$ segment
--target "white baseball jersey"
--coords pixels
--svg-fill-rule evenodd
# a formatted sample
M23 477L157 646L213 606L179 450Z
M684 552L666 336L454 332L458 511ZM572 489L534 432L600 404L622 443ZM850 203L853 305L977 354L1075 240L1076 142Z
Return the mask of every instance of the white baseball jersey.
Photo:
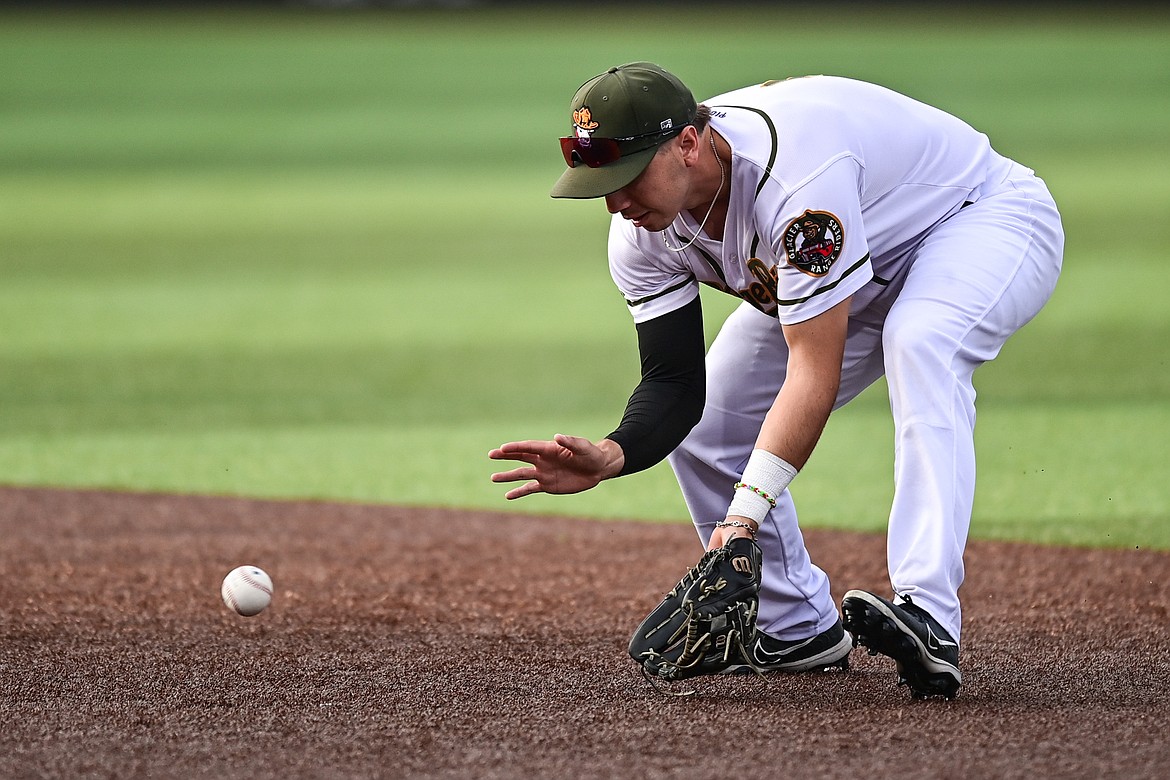
M722 241L701 237L683 252L667 251L663 236L676 248L688 242L700 226L684 211L663 235L641 229L615 214L609 240L610 272L638 323L682 307L697 296L700 282L737 296L788 324L808 320L853 294L852 312L861 311L904 267L913 248L932 227L958 210L985 183L1001 182L1015 164L994 152L985 136L952 115L882 87L841 77L812 76L742 88L704 101L713 111L711 125L730 145L732 153L730 201Z
M610 272L639 324L677 310L696 299L702 282L745 300L727 319L706 355L706 400L701 419L668 457L701 540L707 545L786 379L789 354L781 325L806 321L852 296L836 407L848 402L884 374L888 384L895 439L894 495L888 523L888 564L893 591L925 609L958 641L962 619L958 596L975 483L973 374L1049 299L1059 273L1064 242L1058 211L1045 185L1030 170L994 152L984 134L944 112L878 86L842 78L817 76L744 88L704 101L713 108L712 125L731 147L730 199L722 241L700 237L681 253L667 250L688 243L700 226L684 211L664 233L647 232L615 214L609 235ZM813 563L804 545L791 492L785 490L758 530L765 561L757 622L761 630L782 641L802 640L829 630L839 618L826 573Z

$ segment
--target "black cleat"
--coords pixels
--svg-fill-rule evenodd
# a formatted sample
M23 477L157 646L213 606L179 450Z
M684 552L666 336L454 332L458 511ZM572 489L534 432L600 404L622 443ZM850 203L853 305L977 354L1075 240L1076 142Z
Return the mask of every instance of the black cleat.
M854 640L843 628L842 622L838 620L832 627L813 637L801 640L785 641L774 638L758 630L749 649L752 665L759 672L775 672L796 673L832 669L848 670L848 656L854 645ZM727 669L725 673L750 672L751 667L739 665Z
M938 695L953 700L961 684L961 675L958 665L959 646L945 629L924 610L916 606L907 598L904 603L898 604L865 591L851 590L843 597L842 606L845 626L857 642L865 646L871 655L883 654L896 660L900 685L908 685L915 700Z

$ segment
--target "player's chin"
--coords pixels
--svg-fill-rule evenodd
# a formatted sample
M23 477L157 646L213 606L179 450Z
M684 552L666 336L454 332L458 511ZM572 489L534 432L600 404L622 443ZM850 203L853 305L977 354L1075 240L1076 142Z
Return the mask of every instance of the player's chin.
M659 215L651 214L647 214L642 217L631 220L636 227L652 232L661 232L671 225L673 220L667 220Z

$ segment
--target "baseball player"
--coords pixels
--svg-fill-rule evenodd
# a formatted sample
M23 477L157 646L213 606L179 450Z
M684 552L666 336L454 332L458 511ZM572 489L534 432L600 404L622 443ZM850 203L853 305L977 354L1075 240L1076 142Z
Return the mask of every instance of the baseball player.
M915 697L956 695L959 685L960 587L975 484L973 373L1044 306L1057 283L1064 239L1058 211L1045 185L1032 171L994 151L985 136L954 116L882 87L846 78L815 76L756 84L697 103L684 83L654 64L640 62L610 69L581 85L571 101L572 133L560 141L567 167L551 192L554 198L602 198L613 216L608 243L610 272L634 319L643 372L617 429L598 441L560 434L548 441L510 441L488 456L521 464L492 476L493 482L523 482L505 493L510 500L538 492L571 494L669 458L701 540L712 550L734 536L756 537L764 556L753 662L762 669L793 672L841 666L857 642L892 659ZM888 528L889 595L850 590L837 611L825 572L809 559L788 487L810 456L832 410L846 403L884 374L895 428L895 490ZM742 299L704 357L700 283ZM837 479L848 484L848 464L841 464Z

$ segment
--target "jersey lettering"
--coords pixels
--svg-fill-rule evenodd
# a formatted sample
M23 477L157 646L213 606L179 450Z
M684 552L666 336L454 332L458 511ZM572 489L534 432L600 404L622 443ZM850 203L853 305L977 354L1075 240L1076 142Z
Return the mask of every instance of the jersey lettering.
M777 279L778 265L767 267L763 261L757 258L752 258L747 265L751 273L756 280L743 289L735 289L725 283L703 280L702 283L723 293L728 294L746 301L765 314L775 315L777 308Z
M752 300L762 311L775 306L777 289L777 265L768 268L763 261L754 257L748 261L747 266L750 272L757 280L748 287L746 291L741 291L741 297Z

